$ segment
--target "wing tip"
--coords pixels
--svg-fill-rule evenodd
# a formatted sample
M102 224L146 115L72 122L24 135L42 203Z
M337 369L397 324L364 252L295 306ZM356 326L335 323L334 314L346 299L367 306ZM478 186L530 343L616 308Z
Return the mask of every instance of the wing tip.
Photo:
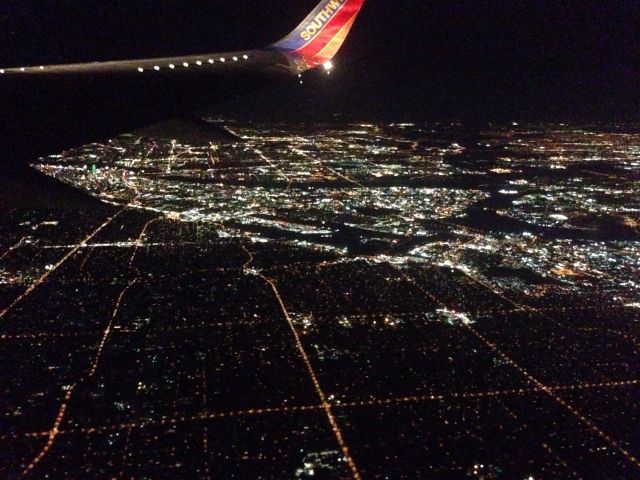
M323 0L317 6L289 35L270 47L284 52L304 61L308 68L315 68L329 61L336 55L346 39L354 23L364 4L365 0Z

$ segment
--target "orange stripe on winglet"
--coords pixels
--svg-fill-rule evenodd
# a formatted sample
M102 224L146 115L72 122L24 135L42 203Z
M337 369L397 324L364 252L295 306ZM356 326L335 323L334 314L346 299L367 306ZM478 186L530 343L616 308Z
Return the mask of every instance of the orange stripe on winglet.
M317 64L321 64L332 59L338 52L346 40L347 36L355 21L358 14L356 12L352 17L332 39L329 43L310 60Z

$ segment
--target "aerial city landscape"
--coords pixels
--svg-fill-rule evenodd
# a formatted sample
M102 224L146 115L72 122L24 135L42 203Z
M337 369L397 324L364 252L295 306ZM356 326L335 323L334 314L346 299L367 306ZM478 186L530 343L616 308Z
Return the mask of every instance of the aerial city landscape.
M637 124L560 124L364 123L343 121L321 124L229 122L225 124L238 140L220 144L192 144L128 135L42 158L32 166L103 201L81 211L17 209L0 217L0 478L477 479L640 479L640 375L640 131Z
M463 1L358 0L110 2L28 2L0 1L0 479L244 480L639 480L640 472L640 54L637 2Z

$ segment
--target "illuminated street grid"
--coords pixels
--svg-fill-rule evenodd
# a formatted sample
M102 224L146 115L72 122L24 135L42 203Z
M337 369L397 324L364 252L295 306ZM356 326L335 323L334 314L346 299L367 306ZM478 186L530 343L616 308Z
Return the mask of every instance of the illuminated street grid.
M629 127L515 126L478 130L456 125L330 125L322 126L235 127L245 141L232 145L199 147L127 137L47 159L38 168L112 202L90 212L14 212L0 221L0 478L227 478L634 479L640 477L640 274L640 184L640 136Z

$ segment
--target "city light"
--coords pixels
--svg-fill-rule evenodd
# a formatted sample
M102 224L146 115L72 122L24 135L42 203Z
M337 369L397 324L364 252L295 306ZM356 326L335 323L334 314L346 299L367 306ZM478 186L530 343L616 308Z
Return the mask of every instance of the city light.
M0 280L6 290L0 339L16 381L4 386L8 407L0 440L20 455L9 473L56 477L79 463L66 448L79 442L88 447L74 454L85 471L110 447L115 454L115 472L171 464L179 477L254 475L256 465L286 465L288 476L340 478L429 476L483 478L587 478L640 471L640 461L625 429L640 382L635 366L640 362L640 337L635 330L640 302L637 188L632 173L640 166L640 136L634 131L548 125L516 131L510 124L486 127L479 142L475 130L455 124L350 122L342 120L321 126L226 122L235 137L223 144L178 142L127 135L41 159L34 167L110 203L81 212L7 213ZM420 471L399 460L418 445L430 447ZM527 450L510 448L542 434Z

